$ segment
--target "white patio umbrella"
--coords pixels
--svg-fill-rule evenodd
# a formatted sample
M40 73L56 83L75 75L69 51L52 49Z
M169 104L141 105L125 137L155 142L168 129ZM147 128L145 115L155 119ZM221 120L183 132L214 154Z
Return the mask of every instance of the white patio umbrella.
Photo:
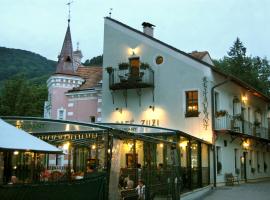
M45 152L58 153L62 153L62 151L54 146L43 141L38 138L33 136L26 132L11 125L0 119L0 149L7 150L21 150L26 151Z

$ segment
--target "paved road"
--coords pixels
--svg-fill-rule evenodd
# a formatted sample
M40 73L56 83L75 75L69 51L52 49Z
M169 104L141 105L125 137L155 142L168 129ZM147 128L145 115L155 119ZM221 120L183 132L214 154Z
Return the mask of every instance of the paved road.
M214 190L202 199L203 200L270 200L270 181L266 182L250 183L238 185L231 187L226 186L222 187L218 187L218 188Z

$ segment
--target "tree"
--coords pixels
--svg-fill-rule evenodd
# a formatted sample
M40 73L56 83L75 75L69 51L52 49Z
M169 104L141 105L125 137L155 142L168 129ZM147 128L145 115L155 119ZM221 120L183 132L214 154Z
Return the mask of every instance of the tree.
M268 95L269 95L270 83L268 78L270 74L269 63L266 58L254 57L246 55L246 48L240 40L238 37L228 52L228 56L224 56L223 58L219 60L214 62L216 67L217 67L226 73L234 76L242 80L250 85L256 89Z
M0 98L0 115L4 115L25 116L42 116L43 112L43 104L47 97L47 90L45 85L37 85L31 84L22 76L17 76L12 79L5 81L4 86L1 91Z

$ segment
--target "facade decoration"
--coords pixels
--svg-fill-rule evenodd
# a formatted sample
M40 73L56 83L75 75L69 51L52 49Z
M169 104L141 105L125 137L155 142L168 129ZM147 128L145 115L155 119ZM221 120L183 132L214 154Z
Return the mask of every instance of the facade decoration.
M203 91L202 89L203 100L202 104L203 108L203 115L204 113L203 120L203 126L205 130L207 130L209 125L209 119L208 104L207 93L208 95L208 81L206 77L203 77L202 81L203 83Z

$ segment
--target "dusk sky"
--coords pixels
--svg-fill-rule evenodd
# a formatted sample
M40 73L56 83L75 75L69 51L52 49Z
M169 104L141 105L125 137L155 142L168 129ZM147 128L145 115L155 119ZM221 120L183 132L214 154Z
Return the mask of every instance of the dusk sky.
M76 48L76 42L79 42L85 59L102 54L103 48L103 37L104 17L108 15L110 8L113 8L112 17L134 28L141 30L141 22L146 21L156 25L155 32L156 38L186 52L190 52L194 50L207 50L213 58L220 58L224 56L232 45L237 36L238 36L247 48L249 55L265 57L270 57L270 27L269 23L270 15L270 0L166 0L138 0L134 1L120 0L74 0L71 6L71 30L74 49ZM5 47L23 49L34 52L53 60L56 60L61 48L67 26L68 8L66 4L68 0L0 0L0 45Z

